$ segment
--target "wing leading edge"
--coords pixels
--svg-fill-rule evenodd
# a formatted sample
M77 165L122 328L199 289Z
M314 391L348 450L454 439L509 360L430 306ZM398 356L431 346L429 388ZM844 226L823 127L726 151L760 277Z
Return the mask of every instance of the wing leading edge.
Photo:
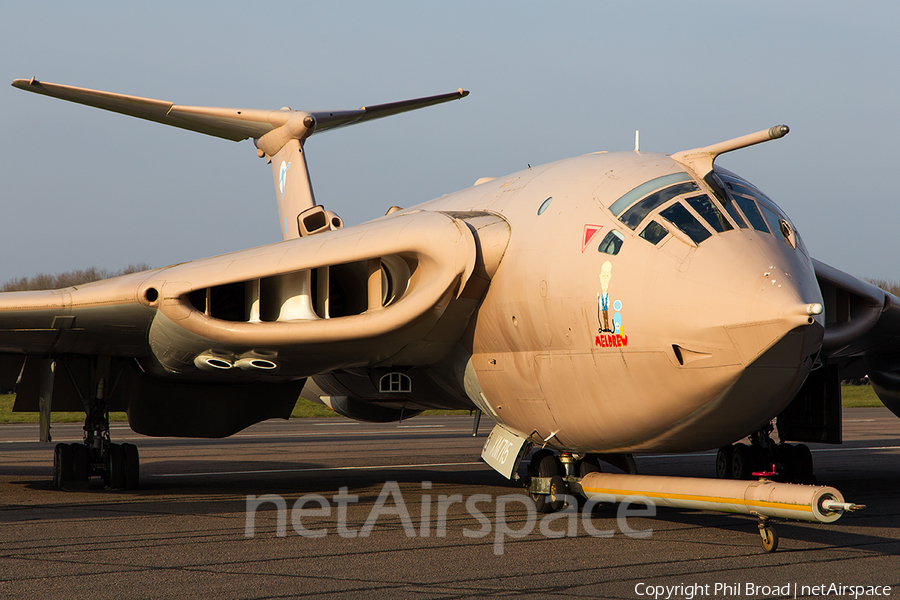
M44 398L53 398L53 410L79 410L102 380L111 382L105 392L112 410L128 410L133 429L147 434L211 437L230 434L258 420L288 414L308 376L343 369L388 369L397 364L403 369L436 363L452 352L469 323L506 248L510 229L505 220L490 213L445 213L416 211L393 214L363 225L60 290L0 293L0 384L10 388L19 378L15 411L51 410ZM266 398L278 398L275 408Z
M418 349L403 361L423 362L436 359L424 341L451 304L469 303L472 310L481 296L470 297L473 286L484 288L486 277L476 239L494 235L493 245L508 238L509 227L501 218L487 214L479 218L490 223L475 233L463 219L428 211L409 214L398 213L363 225L61 290L0 293L0 352L22 354L104 354L141 357L154 356L168 374L201 375L207 363L197 363L197 356L217 355L232 368L244 357L264 353L279 369L253 371L255 378L291 379L353 365L384 363L413 342ZM438 346L454 340L468 322L469 309Z

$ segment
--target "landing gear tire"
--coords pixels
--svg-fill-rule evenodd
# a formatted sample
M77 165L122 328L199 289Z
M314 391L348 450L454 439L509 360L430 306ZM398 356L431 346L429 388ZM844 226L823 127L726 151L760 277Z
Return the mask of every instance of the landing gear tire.
M554 453L545 449L536 452L532 457L528 468L529 474L533 477L547 477L558 478L565 488L565 482L561 479L562 471L562 466L559 460ZM555 500L556 494L530 494L538 513L548 513L557 511L561 509L564 501L561 497Z
M785 444L780 448L783 461L786 471L786 477L788 481L793 483L814 484L815 480L813 473L813 462L811 453L808 447L802 444L797 445Z
M794 445L793 453L797 465L796 480L801 483L815 484L815 479L813 472L813 461L811 453L808 447L803 444Z
M602 471L599 460L595 455L589 454L576 463L576 471L579 477L584 477L590 473Z
M556 512L562 509L565 504L565 497L568 492L568 487L565 480L559 475L551 477L550 488L550 494L544 496L550 505L550 510L546 512Z
M575 463L574 471L579 478L583 478L588 474L602 471L599 458L595 455L591 454L587 454ZM582 494L572 494L575 496L579 510L583 509L587 502L587 498Z
M719 479L730 479L733 477L732 473L733 447L729 445L720 448L717 453L715 466L716 468L716 474Z
M73 464L74 460L72 448L69 444L57 444L54 449L54 453L53 480L55 488L61 490L73 479Z
M124 448L118 444L109 444L109 469L106 478L107 486L113 489L121 489L125 488L126 482L126 457Z
M737 480L744 480L749 479L752 471L752 458L750 449L747 445L741 444L735 444L733 448L732 460L731 477Z
M762 547L766 553L771 553L776 551L778 546L778 538L777 531L769 525L760 524L759 529Z
M73 457L73 475L72 480L76 482L85 483L88 481L90 474L90 450L84 443L75 443L71 445Z
M138 448L131 443L121 444L124 452L125 483L124 488L127 490L136 490L139 486L139 457Z

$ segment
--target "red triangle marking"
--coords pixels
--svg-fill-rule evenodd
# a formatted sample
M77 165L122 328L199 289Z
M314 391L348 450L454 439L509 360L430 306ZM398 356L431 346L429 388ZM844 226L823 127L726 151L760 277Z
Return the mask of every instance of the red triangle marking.
M584 224L583 236L582 253L583 253L593 238L603 227L600 225Z

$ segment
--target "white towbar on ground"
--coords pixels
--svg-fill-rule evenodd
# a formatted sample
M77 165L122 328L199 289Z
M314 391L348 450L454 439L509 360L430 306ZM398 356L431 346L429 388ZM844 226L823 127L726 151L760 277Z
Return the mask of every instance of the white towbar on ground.
M571 488L591 500L616 503L643 497L660 506L706 510L753 515L760 519L760 531L764 549L770 553L777 547L777 536L767 522L770 517L826 523L834 522L845 512L860 510L865 506L845 502L840 492L833 487L780 483L764 479L750 481L597 473L588 473L578 482L569 483Z

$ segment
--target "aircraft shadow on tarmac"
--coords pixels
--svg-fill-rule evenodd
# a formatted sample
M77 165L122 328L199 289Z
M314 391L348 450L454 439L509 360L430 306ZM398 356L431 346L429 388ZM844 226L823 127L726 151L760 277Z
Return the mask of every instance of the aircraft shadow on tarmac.
M141 489L133 491L108 491L99 478L92 478L89 490L62 492L52 490L50 479L20 480L11 483L36 491L53 491L53 501L36 506L13 507L0 521L19 521L31 511L39 511L31 518L54 519L115 518L127 514L141 513L183 515L236 515L246 512L246 495L279 494L290 504L304 494L319 494L329 499L345 486L358 498L356 506L363 509L374 505L385 481L397 481L412 513L416 515L422 492L421 481L431 481L430 495L487 493L493 496L525 492L519 484L507 481L490 469L468 468L455 471L423 468L335 469L321 464L284 461L249 461L245 462L191 461L191 472L177 473L185 467L183 460L152 462L152 470L142 478ZM890 498L896 496L897 478L855 478L842 480L842 485L856 500L868 504L866 511L843 519L835 525L802 524L789 521L774 521L781 539L835 548L853 548L889 555L900 555L900 543L897 538L863 533L858 528L894 528L900 513ZM657 506L656 516L641 521L659 533L667 532L693 544L722 538L699 534L704 529L740 531L756 535L756 522L753 518ZM601 504L594 509L593 520L598 528L615 527L616 507ZM508 508L508 518L513 522L528 518L522 505L514 504ZM274 510L269 506L258 509L263 512ZM782 550L790 551L786 543Z
M771 521L783 542L793 541L835 548L856 548L887 555L900 555L900 540L896 538L849 531L847 526L876 528L880 526L890 526L897 521L896 514L875 514L859 521L859 515L854 515L850 518L844 518L835 525L827 525L775 520ZM685 526L698 531L704 529L743 531L749 534L756 534L757 524L755 519L747 516L729 515L692 511L666 507L657 507L657 514L652 520L654 531L662 531L667 529L667 524ZM692 538L688 532L680 528L678 535L686 542L701 542L708 539L721 540L720 536ZM614 509L600 507L596 514L606 514L614 518L615 514ZM789 544L782 543L779 552L790 551Z

